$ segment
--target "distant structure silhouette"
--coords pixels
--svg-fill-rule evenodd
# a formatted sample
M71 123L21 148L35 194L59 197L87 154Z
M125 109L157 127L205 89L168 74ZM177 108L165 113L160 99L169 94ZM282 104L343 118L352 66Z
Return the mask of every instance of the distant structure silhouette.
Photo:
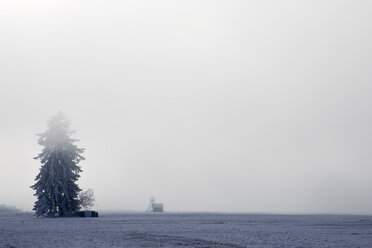
M161 203L156 203L155 201L155 197L151 197L150 200L150 202L148 207L146 211L147 212L164 212L164 205Z

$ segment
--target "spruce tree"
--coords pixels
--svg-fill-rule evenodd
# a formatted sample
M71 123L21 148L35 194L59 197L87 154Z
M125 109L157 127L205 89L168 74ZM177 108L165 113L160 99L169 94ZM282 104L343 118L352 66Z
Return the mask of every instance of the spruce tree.
M35 210L37 216L55 217L58 216L74 216L80 207L78 195L81 190L76 183L80 176L79 173L82 171L78 163L85 158L81 154L85 151L74 144L77 140L70 137L75 132L70 130L70 123L62 113L58 113L56 116L51 118L48 122L48 129L45 133L39 134L38 144L43 146L42 152L34 159L40 160L41 164L40 172L35 179L36 183L30 187L36 191L34 195L37 197L33 210Z

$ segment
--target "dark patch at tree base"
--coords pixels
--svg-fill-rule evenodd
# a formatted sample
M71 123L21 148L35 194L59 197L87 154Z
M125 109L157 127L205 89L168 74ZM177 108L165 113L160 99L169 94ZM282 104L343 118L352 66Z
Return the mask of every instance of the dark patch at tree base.
M96 217L100 216L98 214L98 212L94 211L78 211L76 214L77 217Z

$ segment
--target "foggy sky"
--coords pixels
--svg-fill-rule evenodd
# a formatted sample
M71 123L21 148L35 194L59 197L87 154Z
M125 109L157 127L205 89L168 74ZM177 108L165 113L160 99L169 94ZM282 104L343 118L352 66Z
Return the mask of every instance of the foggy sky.
M41 164L33 158L43 149L37 143L37 134L46 131L46 121L61 109L71 121L79 146L86 148L79 185L84 189L93 188L97 199L97 209L144 211L151 196L164 203L166 211L288 212L372 213L372 69L372 1L366 1L174 1L32 1L2 0L0 5L0 203L31 210L35 199L30 188Z

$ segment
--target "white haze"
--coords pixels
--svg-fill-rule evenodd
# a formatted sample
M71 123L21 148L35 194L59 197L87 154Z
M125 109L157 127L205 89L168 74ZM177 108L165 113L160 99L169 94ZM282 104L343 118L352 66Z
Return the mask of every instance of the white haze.
M94 189L99 209L144 211L151 196L164 203L166 211L288 212L372 213L372 14L372 1L191 1L81 1L32 1L2 0L0 6L0 202L31 210L35 199L31 187L40 167L39 161L31 159L41 151L36 134L46 131L46 121L61 109L71 119L80 146L86 148L80 187Z

